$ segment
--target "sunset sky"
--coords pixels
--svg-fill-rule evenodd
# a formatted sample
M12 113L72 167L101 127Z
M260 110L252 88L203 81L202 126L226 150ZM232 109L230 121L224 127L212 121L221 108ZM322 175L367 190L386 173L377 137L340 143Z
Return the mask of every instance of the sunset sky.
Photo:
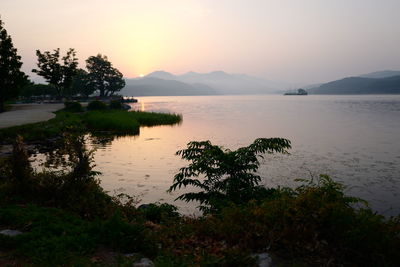
M231 73L245 73L273 80L309 83L332 80L346 76L387 69L400 69L400 0L394 0L201 0L34 0L0 0L0 15L24 62L24 70L30 73L36 62L35 49L50 50L59 47L64 51L71 46L77 50L82 68L86 57L100 53L105 54L126 77L134 77L157 70L163 70L178 74L190 71L205 72L221 70Z

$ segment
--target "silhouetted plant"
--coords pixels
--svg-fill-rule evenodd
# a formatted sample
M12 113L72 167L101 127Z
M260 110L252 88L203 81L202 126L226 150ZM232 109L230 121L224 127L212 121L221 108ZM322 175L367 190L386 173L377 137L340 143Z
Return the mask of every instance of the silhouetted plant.
M24 194L30 194L32 189L33 170L30 162L28 153L24 144L21 136L17 136L15 141L13 145L13 150L11 160L11 179L13 183L13 186L16 192Z
M123 107L121 101L117 100L112 100L114 101L110 101L109 106L110 109L114 109L121 110Z
M219 146L212 145L210 141L196 142L190 142L187 149L178 151L176 154L191 162L188 166L180 169L179 173L175 175L173 184L168 190L169 192L191 185L202 190L199 192L192 192L183 194L176 199L187 201L200 201L200 210L207 212L211 212L216 211L230 202L238 204L247 202L251 199L258 198L269 195L272 192L258 185L261 180L260 176L256 174L259 164L259 158L264 153L287 153L287 149L291 148L290 141L282 138L258 138L251 145L232 151L228 149L224 149ZM204 175L204 179L198 178Z
M76 51L71 48L67 51L66 55L60 59L60 49L56 48L53 53L46 51L43 53L39 50L35 51L38 58L38 64L37 62L38 69L31 70L38 75L43 77L49 84L54 86L57 92L59 98L74 94L71 91L70 92L73 78L76 75L78 63L78 59L76 57Z
M22 63L21 58L17 53L17 49L13 45L11 37L3 26L2 20L0 18L0 85L0 112L5 111L5 107L4 102L14 97L18 96L19 92L28 82L27 76L21 70Z
M86 66L88 70L88 85L95 90L99 90L100 97L104 97L111 96L116 92L121 90L125 85L125 81L121 72L117 69L112 66L112 64L105 55L98 54L97 56L93 56L89 57L86 61Z
M64 110L70 112L82 112L83 110L82 106L79 102L71 101L66 101L68 102L64 102Z
M96 100L91 102L90 102L87 107L88 110L103 110L107 109L107 105L104 102Z

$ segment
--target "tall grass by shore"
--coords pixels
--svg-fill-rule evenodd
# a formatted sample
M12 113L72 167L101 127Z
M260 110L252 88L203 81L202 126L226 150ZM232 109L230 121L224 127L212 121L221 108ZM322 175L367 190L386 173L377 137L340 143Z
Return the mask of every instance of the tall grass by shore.
M56 113L56 117L47 121L0 129L0 140L4 143L11 143L17 135L21 135L25 141L30 141L43 140L47 138L55 137L65 131L88 132L105 131L117 134L130 134L135 135L139 133L140 126L170 125L182 122L182 116L178 114L170 114L147 112L115 110L103 110L89 111L82 113L75 113L61 110Z
M167 125L179 123L182 119L181 115L173 114L152 113L148 112L140 112L136 111L130 112L115 110L111 110L107 111L94 111L88 112L84 115L83 119L89 128L102 131L111 131L121 133L132 133L134 134L139 132L139 126L146 126Z

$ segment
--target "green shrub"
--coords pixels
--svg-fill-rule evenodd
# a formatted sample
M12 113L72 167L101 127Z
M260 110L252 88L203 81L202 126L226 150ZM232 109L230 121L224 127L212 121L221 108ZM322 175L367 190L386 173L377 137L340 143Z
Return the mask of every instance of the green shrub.
M286 139L278 138L258 138L251 145L232 151L228 149L224 149L219 146L212 145L210 141L196 142L190 142L187 149L178 151L176 154L191 162L188 166L180 169L179 173L175 175L173 185L169 188L169 192L185 187L189 185L199 188L201 192L192 192L181 195L177 199L183 200L187 202L192 201L200 201L200 209L204 212L214 212L219 210L231 202L236 204L245 203L252 199L268 196L274 192L258 185L262 178L256 172L259 166L258 155L265 153L287 153L286 149L291 148L290 141ZM198 179L203 176L206 179Z
M9 237L0 235L0 250L14 250L14 255L18 258L25 257L36 266L93 266L90 261L90 257L94 252L100 248L123 253L132 252L143 252L155 250L153 242L146 239L147 231L143 225L133 223L129 223L116 213L108 219L85 220L75 215L60 209L40 207L33 205L11 205L0 207L0 224L3 226L12 227L18 229L23 229L24 234L13 237Z
M310 262L306 265L325 265L376 266L399 266L400 260L398 253L400 246L400 223L398 217L387 220L382 216L365 207L355 208L354 204L362 202L361 200L343 195L343 185L334 182L328 176L321 176L316 182L308 183L295 189L281 188L270 198L259 203L251 202L245 205L233 205L223 208L219 216L208 217L203 226L202 233L220 240L225 240L231 246L255 250L267 247L275 253L289 260L298 260Z
M105 110L107 109L107 105L104 102L96 100L94 101L92 101L88 104L87 109L88 110Z
M68 101L66 102L64 102L64 110L70 112L83 112L83 110L82 106L79 102L71 101L73 102Z
M148 204L144 204L140 206L139 205L139 210L142 214L146 220L156 223L168 222L176 219L179 218L179 213L177 212L177 208L176 206L165 203L152 203Z
M116 100L112 100L111 102L110 100L109 107L111 109L121 110L123 107L122 103L120 102L122 101Z

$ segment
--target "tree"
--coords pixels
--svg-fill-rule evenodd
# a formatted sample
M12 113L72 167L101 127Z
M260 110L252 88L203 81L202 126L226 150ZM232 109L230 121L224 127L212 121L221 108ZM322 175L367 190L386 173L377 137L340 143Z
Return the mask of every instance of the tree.
M74 94L79 94L87 98L92 94L94 93L96 89L90 81L88 73L84 70L82 69L78 69L76 75L74 76L71 89Z
M13 45L12 40L3 26L3 23L0 18L0 112L5 111L5 101L18 96L19 92L23 86L27 84L28 80L27 76L21 70L22 63L21 58L17 53L17 49Z
M86 62L89 75L90 84L100 93L100 97L104 97L111 96L116 92L121 90L125 85L125 81L121 72L117 69L112 66L111 62L109 62L107 56L103 56L99 54L96 56L92 56L87 59Z
M191 192L180 195L177 199L187 201L199 201L201 210L205 212L214 212L219 210L223 206L230 202L238 204L247 202L260 196L265 196L270 193L267 189L258 185L261 180L260 176L256 174L259 164L258 155L265 153L287 153L286 149L291 148L290 141L286 139L278 138L258 138L251 145L232 151L228 149L223 149L219 146L212 145L210 141L194 142L190 142L186 149L178 151L176 154L187 160L192 161L189 165L180 169L179 173L175 175L173 184L168 191L170 192L191 185L202 190L199 192ZM197 177L205 177L202 180Z
M56 48L53 53L46 51L42 54L40 50L35 51L38 58L38 64L37 62L38 69L33 69L32 72L36 73L44 78L49 84L54 86L56 89L58 97L61 98L72 94L70 91L73 79L77 71L78 61L75 50L71 48L67 51L66 55L60 59L60 49Z
M55 89L54 86L46 84L36 84L32 83L27 85L21 90L20 96L27 98L36 97L42 97L42 98L46 96L56 96L57 94Z

